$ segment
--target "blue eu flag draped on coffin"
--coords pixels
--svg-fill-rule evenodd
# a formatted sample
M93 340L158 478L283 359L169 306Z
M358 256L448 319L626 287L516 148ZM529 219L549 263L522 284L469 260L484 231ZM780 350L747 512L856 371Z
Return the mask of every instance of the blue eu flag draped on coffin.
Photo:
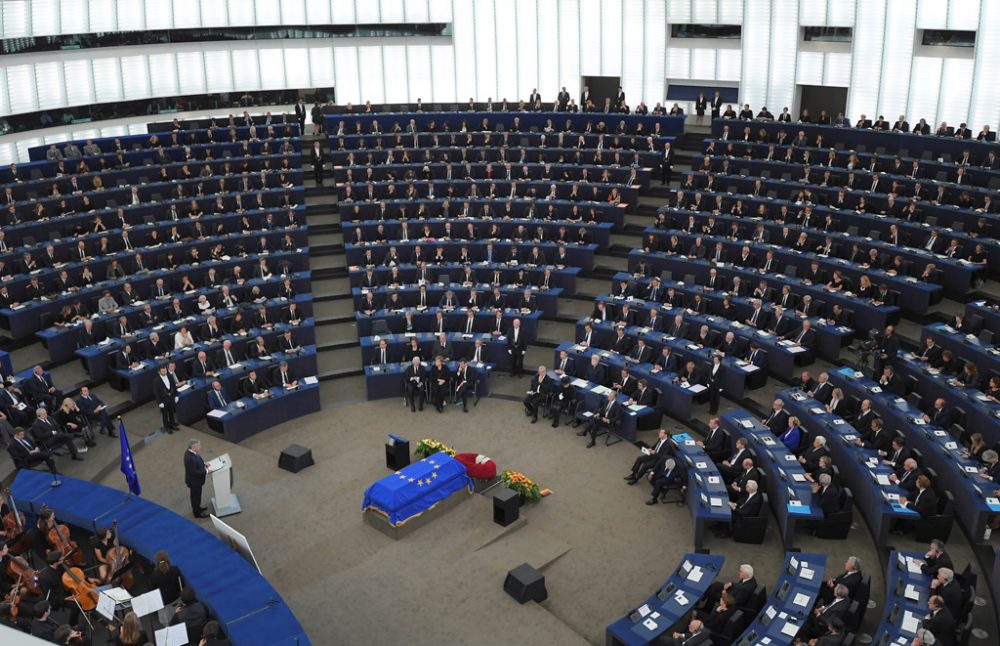
M120 420L119 434L121 450L121 461L120 470L125 476L131 493L137 496L141 494L141 489L137 473L135 467L129 441L125 429L123 421Z
M436 453L374 483L365 491L362 512L372 509L384 515L395 528L410 519L421 514L463 487L471 494L473 490L473 485L464 465L445 453Z

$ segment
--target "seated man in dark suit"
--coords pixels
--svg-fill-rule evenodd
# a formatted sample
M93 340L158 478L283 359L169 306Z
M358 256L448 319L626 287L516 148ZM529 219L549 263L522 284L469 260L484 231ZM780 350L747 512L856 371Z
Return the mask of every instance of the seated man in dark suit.
M750 600L757 586L753 567L747 563L739 566L738 580L728 582L716 581L711 584L704 595L701 603L695 607L700 608L713 608L718 602L723 592L728 592L733 598L735 607L745 608Z
M799 457L798 460L807 474L814 474L820 467L819 463L821 458L829 455L830 452L827 446L827 439L821 435L817 435L814 439L811 447L803 452Z
M932 408L922 417L926 423L933 424L945 429L949 429L955 421L955 414L953 410L946 405L946 401L942 398L936 399Z
M912 498L901 496L899 500L900 505L917 512L923 518L933 515L938 514L938 498L936 492L932 489L930 480L925 474L917 478L917 490L916 495Z
M63 397L62 391L54 387L51 376L44 373L41 367L36 365L33 369L33 374L22 381L22 386L29 397L38 405L44 405L50 410L56 410L58 407L57 402L61 402Z
M822 474L813 485L813 491L814 501L820 508L823 512L825 516L836 513L840 511L840 491L838 487L832 483L832 477L828 474Z
M19 427L14 430L13 438L6 448L16 466L20 468L31 468L44 461L52 474L58 474L51 452L38 446L32 441L25 437L25 430Z
M199 351L196 357L192 362L191 367L191 376L210 377L215 376L216 366L212 359L208 357L205 351Z
M697 445L703 449L713 461L718 461L722 459L728 451L728 438L726 432L721 428L719 418L714 416L709 419L707 424L709 429L708 434L704 441L698 441Z
M921 623L921 627L927 630L935 636L935 644L945 646L953 646L955 642L955 618L946 606L942 597L938 595L933 595L928 600L927 604L929 612Z
M80 394L76 401L77 405L84 416L94 425L100 424L101 433L106 433L111 437L117 437L117 434L111 422L107 407L101 399L90 392L89 387L85 386L80 389Z
M828 604L833 600L835 587L842 584L848 589L848 596L853 599L863 577L862 575L860 559L855 556L850 556L846 559L844 572L838 576L829 578L820 589L818 597L818 602L824 604Z
M687 484L687 477L682 461L677 460L673 457L668 456L649 473L648 478L652 486L651 499L645 503L649 505L656 505L660 501L660 497L672 488L683 489Z
M664 642L669 646L706 646L712 643L712 637L711 633L705 626L701 620L693 619L687 624L687 632L674 632L670 638Z
M951 612L952 616L962 620L962 600L963 594L961 584L956 580L954 571L952 569L943 567L938 569L937 575L930 585L933 594L941 596L947 609Z
M294 372L289 366L287 361L282 361L277 368L273 370L268 383L274 386L281 386L287 388L293 388L298 386L298 381L295 376Z
M591 356L590 366L586 374L586 379L593 384L601 385L605 385L607 378L607 369L601 362L599 355L595 354Z
M538 410L552 389L552 379L547 376L545 365L539 365L536 375L532 377L531 383L526 396L523 401L526 416L532 417L532 423L537 423L538 419Z
M833 620L841 621L846 613L851 602L848 588L844 585L837 585L834 589L832 598L829 603L816 607L811 614L798 634L798 638L804 642L815 639L827 633L828 627Z
M639 478L653 469L663 460L668 456L673 454L673 446L669 440L669 432L665 429L661 428L658 432L658 438L657 443L650 447L644 446L641 453L634 461L629 473L623 478L631 485L635 484Z
M73 460L83 460L78 456L79 452L71 436L63 430L53 418L49 416L45 408L37 408L36 413L36 418L30 429L32 440L41 448L49 450L57 446L63 446L69 451Z
M783 408L783 401L779 399L774 399L772 406L772 410L768 417L762 422L777 436L784 432L788 425L789 414Z
M617 401L617 391L610 390L605 401L599 405L598 409L594 411L588 424L584 430L577 433L578 436L590 435L590 440L586 448L595 447L597 434L603 429L610 429L616 421L620 413L621 408Z
M894 369L890 366L885 366L878 380L879 386L885 391L901 397L905 395L905 386L901 378L895 374Z
M268 391L268 387L264 379L259 377L256 370L250 370L247 377L240 382L240 394L244 397L251 397L255 399L266 397Z

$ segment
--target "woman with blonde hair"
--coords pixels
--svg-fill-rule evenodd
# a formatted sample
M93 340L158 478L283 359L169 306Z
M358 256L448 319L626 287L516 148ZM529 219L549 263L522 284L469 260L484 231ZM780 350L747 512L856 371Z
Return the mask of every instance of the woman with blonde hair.
M122 622L117 631L114 642L116 646L141 646L147 643L148 639L141 625L138 615L134 611L129 611L124 617Z

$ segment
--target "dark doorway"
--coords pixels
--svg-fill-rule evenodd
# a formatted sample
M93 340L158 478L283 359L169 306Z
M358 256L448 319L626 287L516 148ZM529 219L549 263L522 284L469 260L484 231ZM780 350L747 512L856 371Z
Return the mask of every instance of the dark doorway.
M610 97L613 103L621 83L620 77L591 76L587 76L583 78L583 86L589 87L590 93L590 99L594 104L596 111L604 111L605 100ZM635 98L626 97L626 104ZM581 111L585 110L585 105L579 105Z
M846 112L847 94L847 87L800 85L800 111L808 109L812 122L816 121L821 111L825 110L832 120L837 118L838 114ZM793 115L794 120L799 115ZM771 111L777 113L776 109Z

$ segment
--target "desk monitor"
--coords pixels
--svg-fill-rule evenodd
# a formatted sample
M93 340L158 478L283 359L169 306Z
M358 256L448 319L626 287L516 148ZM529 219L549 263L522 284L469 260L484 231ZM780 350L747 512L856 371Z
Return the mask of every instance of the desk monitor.
M673 583L669 583L661 589L656 595L658 599L662 601L668 598L676 588Z
M787 580L784 581L776 594L776 596L778 599L783 601L787 595L791 587L791 582Z
M756 631L752 631L751 633L747 635L744 639L740 641L738 646L751 646L755 643L757 639L757 635Z

